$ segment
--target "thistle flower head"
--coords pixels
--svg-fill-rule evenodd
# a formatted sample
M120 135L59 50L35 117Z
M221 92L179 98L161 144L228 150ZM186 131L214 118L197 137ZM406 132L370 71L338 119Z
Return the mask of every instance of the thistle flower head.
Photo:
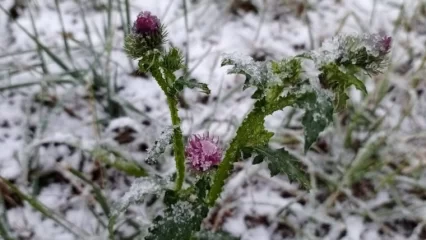
M351 65L363 69L370 74L376 74L382 71L386 66L388 62L388 54L391 48L392 38L389 36L382 34L364 34L360 35L356 35L338 36L322 46L320 56L326 56L324 57L320 57L320 60L326 59L326 61L321 61L328 65L328 62L334 62L340 65L347 66Z
M377 42L376 43L376 47L381 55L385 55L385 54L389 53L391 47L392 41L392 37L384 35L383 35L379 37Z
M222 149L219 147L217 138L216 140L207 133L202 136L198 135L193 135L189 141L185 150L187 159L189 164L193 170L204 172L219 164L221 160L222 156Z
M163 45L165 41L166 33L163 26L158 18L154 15L147 11L142 11L137 17L133 24L131 33L126 36L124 44L124 48L128 56L129 56L135 59L139 59L145 57L151 56L155 50L162 50Z
M134 34L149 35L153 34L158 33L161 27L160 20L154 15L150 15L152 14L148 11L142 11L137 17L136 21L134 22L132 30Z

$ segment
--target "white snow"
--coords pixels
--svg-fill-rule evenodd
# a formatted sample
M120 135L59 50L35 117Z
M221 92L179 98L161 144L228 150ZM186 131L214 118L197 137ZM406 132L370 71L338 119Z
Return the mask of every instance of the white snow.
M228 67L219 68L223 53L237 53L245 57L265 52L268 59L280 60L321 46L331 52L323 61L331 61L338 44L336 40L326 41L337 33L351 34L384 32L393 36L392 64L389 72L367 81L369 95L365 102L356 96L356 103L383 118L381 130L387 139L373 160L385 162L385 166L379 170L365 170L365 178L370 179L377 191L371 199L363 199L345 185L350 197L339 196L334 202L330 198L327 179L339 183L346 169L366 148L357 153L344 147L346 129L337 118L334 127L321 136L328 144L328 153L309 152L308 156L299 155L304 163L308 163L311 174L321 176L321 182L315 181L311 192L297 189L280 175L269 180L264 164L253 166L249 163L237 163L242 170L233 174L221 196L221 210L232 209L230 213L223 211L223 229L245 239L283 239L276 228L281 220L295 227L294 236L287 239L338 239L344 230L347 234L339 239L363 240L386 239L416 239L414 235L410 238L401 233L381 234L383 224L379 221L392 221L388 216L403 209L405 213L422 218L424 214L422 195L414 190L424 191L426 176L423 168L425 163L424 132L426 125L426 94L418 96L416 91L424 88L424 70L420 68L425 51L424 17L421 12L423 0L392 0L363 1L355 0L292 1L252 0L259 13L248 12L238 16L229 13L230 1L188 1L188 33L186 29L181 1L146 0L131 1L131 19L142 10L148 10L160 17L169 30L170 43L188 53L191 76L209 85L212 92L206 104L200 102L204 95L197 91L187 90L182 95L190 107L179 109L184 136L209 130L225 144L233 137L237 127L251 107L250 91L240 92L244 77L226 74ZM61 25L55 7L55 1L30 1L31 12L42 43L50 48L71 69L89 69L94 66L102 77L110 76L110 86L115 81L120 90L111 97L122 103L129 103L135 108L125 107L126 117L110 118L103 107L107 102L94 103L89 94L88 85L93 79L91 73L76 81L85 80L85 84L56 85L52 82L59 79L72 79L72 76L57 77L65 71L44 52L49 75L42 74L35 44L18 25L34 33L28 8L21 11L22 15L15 21L10 21L5 13L0 13L0 88L37 81L42 84L0 91L0 176L10 180L29 193L34 180L27 176L57 172L70 182L46 184L36 198L87 234L87 239L106 239L106 231L91 210L106 222L102 210L93 198L91 186L75 179L67 170L70 166L103 187L103 193L110 201L128 203L158 187L138 184L128 193L130 185L134 179L112 169L104 169L99 178L97 162L87 153L100 144L110 145L141 164L150 153L138 150L143 142L150 149L157 149L153 142L160 137L160 131L170 124L169 113L163 93L153 79L130 75L137 63L131 65L122 50L123 34L120 14L114 9L111 20L113 30L111 61L107 61L107 53L104 49L104 28L108 18L104 10L108 1L81 1L81 6L70 0L59 1L73 60L69 60L64 50ZM5 210L8 226L17 237L40 240L73 240L78 238L25 203ZM285 145L295 151L302 150L303 132L300 128L300 114L295 114L287 128L283 127L291 111L286 109L268 117L265 126L276 133L274 144ZM146 202L130 206L123 219L150 218L162 209L158 204L148 207ZM394 87L372 111L377 96L377 85L386 80ZM243 218L247 216L266 215L271 224L248 227ZM174 171L173 161L166 150L162 167L157 174L166 175ZM114 139L127 127L134 129L132 142L120 144ZM90 49L80 9L85 13L92 43L101 59L100 64ZM320 89L311 61L303 61L306 76ZM366 210L354 203L354 199L380 218L369 223L364 216ZM352 133L353 141L370 136L366 129ZM316 236L322 224L330 224L330 230L321 237ZM134 232L133 228L123 223L121 230L127 236ZM2 0L0 6L9 9L15 1ZM390 207L396 201L401 201L406 205ZM286 207L284 213L277 217L276 213ZM421 81L416 87L413 82L417 77ZM405 175L391 180L395 173ZM35 96L41 96L44 101L35 101ZM396 21L399 16L403 18L400 26ZM96 122L101 122L99 130L94 127ZM253 64L246 57L242 63ZM98 95L107 96L102 90ZM300 13L302 7L308 12ZM254 74L260 69L252 68ZM368 119L378 120L369 115Z

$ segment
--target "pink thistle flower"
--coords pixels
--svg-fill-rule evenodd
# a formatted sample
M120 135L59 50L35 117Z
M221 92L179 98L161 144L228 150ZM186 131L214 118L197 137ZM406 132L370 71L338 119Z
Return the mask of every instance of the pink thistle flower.
M371 48L379 54L379 56L384 56L389 53L391 47L392 41L392 37L390 36L388 36L383 33L378 33L380 34L375 34L367 35L366 39L365 40L367 44L371 46Z
M381 37L378 42L378 47L381 54L383 55L388 53L391 47L392 41L392 37L388 36L381 36Z
M162 47L166 40L167 33L164 28L159 19L148 11L143 11L139 13L139 14L133 24L131 33L126 36L124 43L124 49L128 56L135 59L139 59L148 56L154 50L162 50Z
M153 15L148 11L142 11L137 17L136 21L134 22L132 30L133 30L133 33L138 34L145 35L143 36L155 34L160 32L161 28L160 20L154 15Z
M210 137L208 133L202 136L198 135L193 135L189 141L187 145L185 150L187 159L188 159L188 163L194 170L204 172L210 169L214 166L216 166L220 163L222 156L222 150L218 144L218 139L215 140L214 137Z

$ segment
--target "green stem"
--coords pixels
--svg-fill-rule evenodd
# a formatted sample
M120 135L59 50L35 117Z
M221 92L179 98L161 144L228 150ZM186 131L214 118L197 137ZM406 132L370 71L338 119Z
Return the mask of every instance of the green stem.
M173 131L173 149L175 154L176 168L177 172L176 185L176 191L179 191L182 187L183 181L185 177L185 154L183 140L182 131L180 127L180 119L178 113L177 104L178 104L175 98L171 96L167 96L167 103L169 104L170 114L172 119Z
M173 128L173 146L177 172L176 184L175 188L178 192L182 187L184 179L185 171L185 159L183 137L182 132L180 126L181 121L178 115L178 103L174 94L169 92L168 83L169 79L165 79L159 68L152 68L151 72L153 76L156 80L160 87L166 95L171 117L172 124Z
M183 182L185 174L185 161L184 148L183 137L180 125L181 122L179 116L178 117L177 100L172 96L167 96L167 99L170 111L173 129L173 143L175 159L177 172L176 185L175 187L178 192L182 187Z
M225 156L221 164L220 164L214 179L214 181L210 190L208 198L208 202L210 206L213 206L220 194L225 180L229 175L231 170L232 163L236 161L237 159L237 154L239 149L238 131L239 133L244 126L245 128L244 124L242 124L237 132L237 134L232 141L230 145L225 154Z
M255 107L253 109L247 116L238 129L237 132L225 154L225 156L218 169L215 175L213 183L208 196L208 202L211 207L220 195L222 188L232 169L232 164L237 161L239 152L242 148L250 146L253 147L266 144L271 136L264 128L264 118L276 111L284 108L293 105L298 98L303 98L303 95L295 95L291 94L284 97L280 97L265 104L264 100L259 100L255 103ZM306 96L313 93L305 93Z
M264 118L269 114L265 111L261 112L261 108L255 107L248 115L242 123L238 129L237 132L225 154L225 156L218 169L215 176L213 184L209 193L209 204L212 206L220 195L223 186L225 181L230 174L232 168L232 164L238 160L238 154L241 148L247 145L250 140L248 135L258 133L257 129L263 130Z

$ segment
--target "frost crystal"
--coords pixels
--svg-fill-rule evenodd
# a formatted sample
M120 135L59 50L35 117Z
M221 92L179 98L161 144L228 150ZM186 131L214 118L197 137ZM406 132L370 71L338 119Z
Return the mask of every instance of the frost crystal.
M148 157L144 161L148 164L156 164L160 155L164 152L166 148L170 143L173 136L173 126L172 128L171 126L163 130L159 139L155 141L155 143L148 153Z
M223 59L222 65L234 65L230 70L229 68L228 73L240 74L244 74L246 77L246 87L251 86L257 86L263 84L265 84L268 79L268 67L267 63L263 62L257 62L253 60L250 56L246 56L236 53L231 54L225 54Z
M164 187L167 183L167 181L159 178L143 177L144 178L139 178L134 181L131 186L128 192L125 193L125 194L117 204L113 210L111 215L117 215L127 209L129 205L135 202L141 201L146 195L151 194L159 193Z
M193 218L195 214L192 210L192 206L189 202L183 201L181 201L176 204L172 206L172 211L173 221L177 224L181 223L185 223L187 219Z
M386 62L388 54L391 48L392 38L389 36L377 34L362 34L364 35L350 36L352 35L335 37L330 40L326 40L321 47L321 48L308 54L308 55L319 67L331 63L336 63L346 65L354 65L362 68L371 73L377 73L383 68Z
M188 144L186 148L186 157L187 155L189 165L196 171L208 171L211 167L219 164L221 160L222 154L222 149L218 145L218 140L215 141L213 137L210 137L208 133L202 136L195 135L190 139Z

